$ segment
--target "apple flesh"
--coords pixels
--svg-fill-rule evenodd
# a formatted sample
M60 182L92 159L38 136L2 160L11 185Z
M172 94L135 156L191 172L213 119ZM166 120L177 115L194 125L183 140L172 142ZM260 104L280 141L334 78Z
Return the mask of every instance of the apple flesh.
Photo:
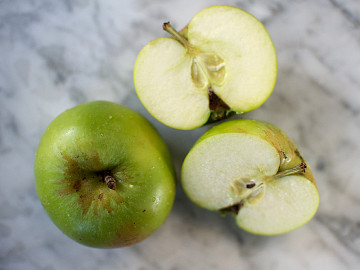
M309 221L314 215L318 208L319 198L317 187L311 171L295 144L279 129L273 125L265 122L241 119L226 122L214 127L208 131L199 139L185 158L182 168L182 185L189 198L200 206L212 210L234 214L239 227L254 234L269 235L281 234L295 229Z
M174 128L187 130L196 128L207 122L224 118L233 113L245 113L255 109L265 102L271 93L275 85L277 69L275 49L269 35L263 25L255 18L246 12L234 7L220 5L210 7L198 13L182 31L178 32L168 22L163 25L164 30L171 34L171 37L159 38L148 43L140 52L136 61L134 71L134 83L137 94L146 109L157 119L164 124Z
M64 233L77 242L89 246L103 248L110 248L131 245L145 239L163 224L171 209L175 194L175 179L173 167L169 153L165 144L160 136L148 121L139 114L123 106L114 103L102 101L97 101L80 105L66 111L60 115L49 125L42 138L36 153L35 164L35 182L38 195L46 211L52 220Z

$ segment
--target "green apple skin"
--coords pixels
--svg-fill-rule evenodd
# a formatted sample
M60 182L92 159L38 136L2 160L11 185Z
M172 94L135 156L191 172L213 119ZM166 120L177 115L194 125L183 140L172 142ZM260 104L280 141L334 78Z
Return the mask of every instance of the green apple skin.
M149 236L163 224L171 210L175 194L175 176L170 155L164 142L158 133L146 119L136 112L119 104L103 101L95 101L79 105L60 114L47 128L41 140L36 153L35 162L35 183L38 196L43 206L51 219L60 230L75 241L88 246L100 248L113 248L135 244ZM104 174L113 176L116 187L111 189L104 180Z
M278 127L266 122L254 120L240 119L225 122L213 127L203 134L194 145L186 157L183 164L181 176L183 188L188 197L196 204L206 209L234 215L237 225L242 229L250 233L261 235L273 235L286 233L300 227L310 221L317 211L319 203L319 197L316 183L309 165L306 162L306 171L298 174L302 178L307 179L312 185L311 191L314 195L312 199L311 206L312 212L307 214L302 222L298 222L295 226L287 228L283 231L278 231L270 232L266 230L258 229L254 229L250 226L244 225L241 218L242 207L246 207L241 205L236 214L229 208L216 208L202 199L200 201L196 193L194 194L193 186L184 180L185 170L189 170L189 164L186 164L192 151L197 151L197 147L202 143L219 135L228 134L247 134L258 137L273 146L277 153L279 161L278 173L283 172L305 162L305 161L294 142L282 131ZM215 158L221 159L226 157L220 156ZM212 190L211 182L207 183ZM286 216L281 218L286 221ZM279 217L274 216L273 219L277 219ZM206 161L201 162L205 163Z

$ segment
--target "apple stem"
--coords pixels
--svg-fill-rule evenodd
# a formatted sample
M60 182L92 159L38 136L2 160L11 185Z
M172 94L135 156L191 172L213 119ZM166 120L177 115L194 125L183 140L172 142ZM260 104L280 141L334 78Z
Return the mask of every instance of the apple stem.
M178 32L174 29L170 23L171 22L167 22L163 23L163 30L164 30L174 37L177 40L186 48L189 50L193 50L192 47L186 38L184 37Z
M116 188L116 184L115 179L112 175L110 171L104 171L103 178L105 182L110 189L115 190Z
M274 176L272 177L277 178L284 177L284 176L296 174L301 173L305 173L307 166L305 162L303 162L298 165L294 167L287 170L282 171L278 173Z

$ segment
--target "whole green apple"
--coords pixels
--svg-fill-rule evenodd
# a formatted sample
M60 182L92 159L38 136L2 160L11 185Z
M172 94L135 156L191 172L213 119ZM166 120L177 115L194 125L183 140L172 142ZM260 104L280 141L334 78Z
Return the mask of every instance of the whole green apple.
M48 127L41 140L36 153L35 162L35 182L38 195L47 213L58 228L72 239L84 245L101 248L110 248L131 245L142 240L150 235L163 224L172 207L175 194L175 178L172 161L167 148L161 137L148 121L139 114L128 108L114 103L103 101L96 101L79 105L62 113Z
M182 168L182 183L186 193L193 202L207 209L233 214L239 227L254 234L271 235L284 233L295 229L309 221L314 216L319 204L319 194L311 171L296 145L278 127L266 122L240 119L226 122L214 127L208 131L199 139L185 158Z

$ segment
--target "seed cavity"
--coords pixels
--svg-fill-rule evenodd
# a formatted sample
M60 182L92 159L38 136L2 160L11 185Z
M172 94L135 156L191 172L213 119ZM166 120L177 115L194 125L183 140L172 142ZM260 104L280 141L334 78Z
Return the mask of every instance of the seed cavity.
M259 203L261 201L265 194L265 185L262 183L257 186L257 187L246 199L247 203L254 205L255 204Z
M226 68L225 61L219 56L215 53L211 52L206 52L204 53L200 53L194 56L192 60L191 69L191 77L193 82L196 87L202 89L210 85L216 85L218 86L222 85L226 77Z
M205 88L208 84L208 81L204 72L201 67L200 62L199 64L197 58L193 58L192 60L191 69L191 77L192 81L197 88L201 89Z

